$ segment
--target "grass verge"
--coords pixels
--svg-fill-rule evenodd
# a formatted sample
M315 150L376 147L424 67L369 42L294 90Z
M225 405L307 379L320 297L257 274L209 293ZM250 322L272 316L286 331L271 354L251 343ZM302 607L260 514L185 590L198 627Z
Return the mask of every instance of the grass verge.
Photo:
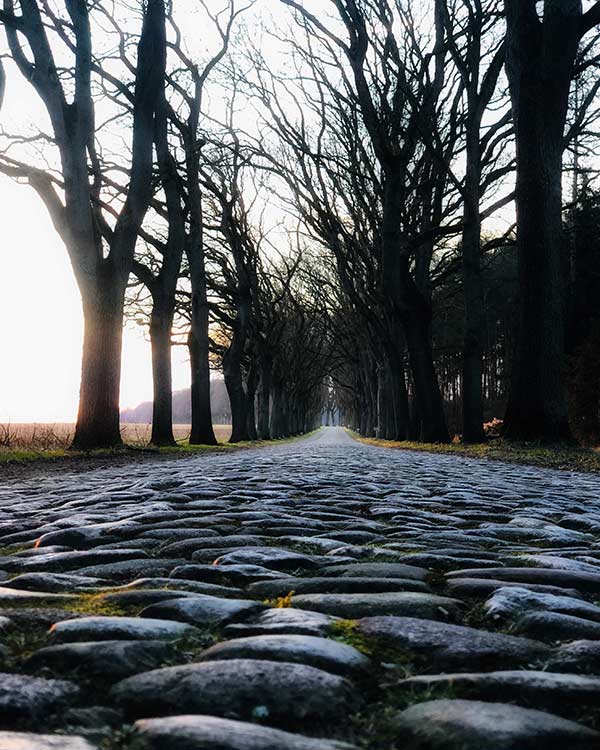
M409 441L392 441L373 438L364 438L356 433L348 431L352 437L362 443L379 447L418 452L424 452L447 455L452 455L553 469L594 473L600 473L600 453L597 449L574 447L562 444L556 445L545 445L522 443L512 443L499 439L491 440L487 443L467 445L461 443L441 444L432 444Z
M95 463L104 466L119 463L135 462L139 460L167 457L177 458L206 453L227 453L250 449L281 445L301 440L315 433L308 434L273 440L246 441L234 444L221 442L216 445L191 445L185 440L178 441L177 445L168 447L125 445L117 448L86 451L71 450L67 448L43 449L26 448L0 449L0 471L3 467L12 467L36 463L61 465L67 461L75 465L80 464L82 469L93 468Z

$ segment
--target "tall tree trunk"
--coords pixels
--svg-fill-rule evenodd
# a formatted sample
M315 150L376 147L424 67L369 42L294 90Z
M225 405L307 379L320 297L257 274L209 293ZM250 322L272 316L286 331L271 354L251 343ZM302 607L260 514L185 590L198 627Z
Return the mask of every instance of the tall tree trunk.
M515 121L517 168L516 188L517 236L519 263L519 310L517 343L504 429L505 437L516 440L560 441L571 438L563 386L564 350L564 323L562 207L562 164L563 142L572 73L581 35L581 2L545 3L543 20L539 19L534 5L514 0L505 0L507 23L507 68Z
M272 362L269 357L265 356L260 359L261 376L260 377L260 383L258 393L258 436L261 440L269 440L271 436L270 431L270 404L271 392L272 370Z
M190 356L191 380L191 423L190 445L217 445L212 422L209 334L209 310L207 297L203 250L199 249L193 255L193 262L189 254L192 290L191 323L188 339L188 348Z
M151 443L158 446L171 446L176 444L173 433L172 420L172 369L171 354L172 350L171 341L173 311L164 309L160 304L155 304L151 314L150 332L152 355L153 392L153 409Z
M274 379L272 387L272 406L270 427L271 439L278 439L285 436L284 428L283 401L282 387L279 381Z
M421 439L427 442L449 443L449 438L439 386L435 370L429 332L431 317L431 307L412 276L398 218L400 214L404 175L395 168L389 168L386 177L382 234L383 256L383 289L391 304L391 308L403 326L421 422Z
M468 128L466 156L467 160L464 203L464 225L462 237L462 254L464 309L464 327L462 377L462 400L463 442L468 443L478 443L484 441L483 416L483 392L482 385L485 318L480 256L481 252L481 224L479 212L481 167L480 142L479 126Z
M75 449L84 450L122 445L120 431L120 378L121 372L124 286L115 279L113 274L107 274L101 282L88 288L82 288L84 332L79 409L73 445Z
M416 399L420 421L420 429L419 440L428 443L444 443L449 442L449 436L445 418L440 390L434 366L429 333L429 322L421 316L409 315L405 323L406 338L414 380Z
M387 347L387 356L386 360L389 373L390 391L392 400L393 420L389 439L400 441L408 439L410 419L409 406L404 361L404 343L402 350L398 350L398 334Z
M561 183L562 173L562 146L548 142L540 115L520 127L517 176L517 225L519 256L519 314L518 337L510 395L505 421L504 433L509 439L557 441L570 438L570 432L563 390L564 344L564 303L562 269Z
M258 382L258 377L256 365L252 362L246 380L246 427L249 440L254 441L258 440L258 434L256 424L256 393Z
M226 388L230 399L232 420L232 432L229 442L234 443L249 440L247 425L247 398L243 380L242 365L242 358L244 339L240 334L238 322L234 328L232 339L230 345L223 358L223 371Z

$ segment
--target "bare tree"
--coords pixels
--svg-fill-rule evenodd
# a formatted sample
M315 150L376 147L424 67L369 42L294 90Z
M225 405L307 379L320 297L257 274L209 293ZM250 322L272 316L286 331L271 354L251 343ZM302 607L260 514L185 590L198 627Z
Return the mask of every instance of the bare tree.
M556 441L570 438L563 382L564 358L564 292L562 214L562 169L569 96L576 61L583 37L600 23L600 3L596 2L584 14L581 0L545 0L541 12L534 1L504 0L507 28L506 49L506 66L510 87L516 133L517 163L516 197L519 264L519 306L518 339L504 433L508 438L515 439Z
M93 48L90 6L81 0L65 0L65 17L56 16L48 3L42 3L42 10L36 0L19 0L17 11L13 0L5 0L0 19L4 26L12 59L23 77L33 88L45 107L52 127L52 140L58 151L59 165L55 172L18 161L5 151L0 157L0 169L11 176L24 179L35 189L47 208L56 229L66 246L82 298L84 318L84 339L80 398L74 446L80 448L118 445L121 441L119 423L119 396L124 296L139 230L152 195L152 172L155 113L165 77L166 44L164 0L147 0L139 42L134 91L118 79L113 83L129 97L131 109L132 156L129 189L119 209L106 202L105 184L98 157L93 79L99 67ZM63 68L60 62L66 54L73 59L71 67Z
M482 135L482 123L488 107L494 95L505 58L504 35L498 28L501 17L499 0L484 3L480 0L444 0L441 6L451 56L461 78L465 111L464 135L465 139L465 178L458 182L463 204L463 224L461 244L463 272L463 291L465 312L462 379L462 434L464 442L482 442L484 438L483 423L483 351L485 335L484 292L481 268L481 202L486 185L494 185L497 179L513 167L503 165L484 181L484 168L495 145L506 145L506 129L512 129L511 113L500 107L500 117L486 126Z

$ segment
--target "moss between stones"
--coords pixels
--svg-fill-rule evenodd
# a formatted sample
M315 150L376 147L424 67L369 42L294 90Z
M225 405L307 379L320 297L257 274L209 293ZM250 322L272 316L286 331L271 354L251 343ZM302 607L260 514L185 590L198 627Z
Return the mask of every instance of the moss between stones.
M358 632L358 620L341 620L333 623L330 627L330 637L334 640L351 646L368 657L372 657L374 652L374 643L369 639Z
M359 620L342 620L331 624L330 629L330 637L334 640L350 645L373 660L374 664L393 664L395 671L405 677L415 674L418 668L418 659L415 654L394 645L382 639L366 636L358 631Z
M146 605L125 606L106 602L105 593L95 593L93 594L81 594L76 600L68 601L64 609L87 616L137 616Z
M488 618L487 613L482 603L478 602L468 609L463 618L463 625L474 628L481 629L489 629L489 627L494 625L494 622Z
M48 628L44 626L21 626L17 629L8 631L7 633L2 635L2 644L8 649L8 657L7 662L10 667L10 671L18 671L20 664L29 657L36 651L41 648L48 645Z
M277 597L272 599L267 599L263 600L263 603L268 606L278 609L291 608L292 606L292 598L296 591L291 591L286 595L281 597Z
M16 554L22 552L26 551L33 548L33 543L23 545L15 545L3 547L0 548L0 557L8 557Z
M137 736L131 725L123 725L109 738L102 741L99 746L100 750L140 750L143 746L141 738Z
M391 682L380 686L380 692L377 700L369 705L362 711L350 718L350 730L347 739L351 741L362 750L404 750L404 739L399 735L394 721L399 712L413 704L433 700L457 697L451 687L439 686L435 688L419 691L397 687Z

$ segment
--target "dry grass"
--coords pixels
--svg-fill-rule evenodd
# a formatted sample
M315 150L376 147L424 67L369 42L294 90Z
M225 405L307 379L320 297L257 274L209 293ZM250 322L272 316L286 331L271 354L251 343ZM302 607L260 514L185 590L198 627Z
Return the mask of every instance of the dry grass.
M409 441L404 442L381 440L374 438L364 438L357 434L350 432L353 437L363 443L391 449L454 455L548 468L593 473L600 473L600 448L588 448L565 445L545 445L521 443L512 443L499 439L494 439L482 444L467 445L457 442L449 444L427 444Z
M74 432L74 423L57 423L53 424L41 423L5 423L0 425L0 451L28 450L35 451L57 451L67 449L71 444ZM136 447L146 447L149 443L151 432L151 424L122 424L123 441L128 445ZM174 425L174 437L179 442L186 442L189 437L190 425ZM231 433L231 426L217 425L213 428L219 442L227 442Z

